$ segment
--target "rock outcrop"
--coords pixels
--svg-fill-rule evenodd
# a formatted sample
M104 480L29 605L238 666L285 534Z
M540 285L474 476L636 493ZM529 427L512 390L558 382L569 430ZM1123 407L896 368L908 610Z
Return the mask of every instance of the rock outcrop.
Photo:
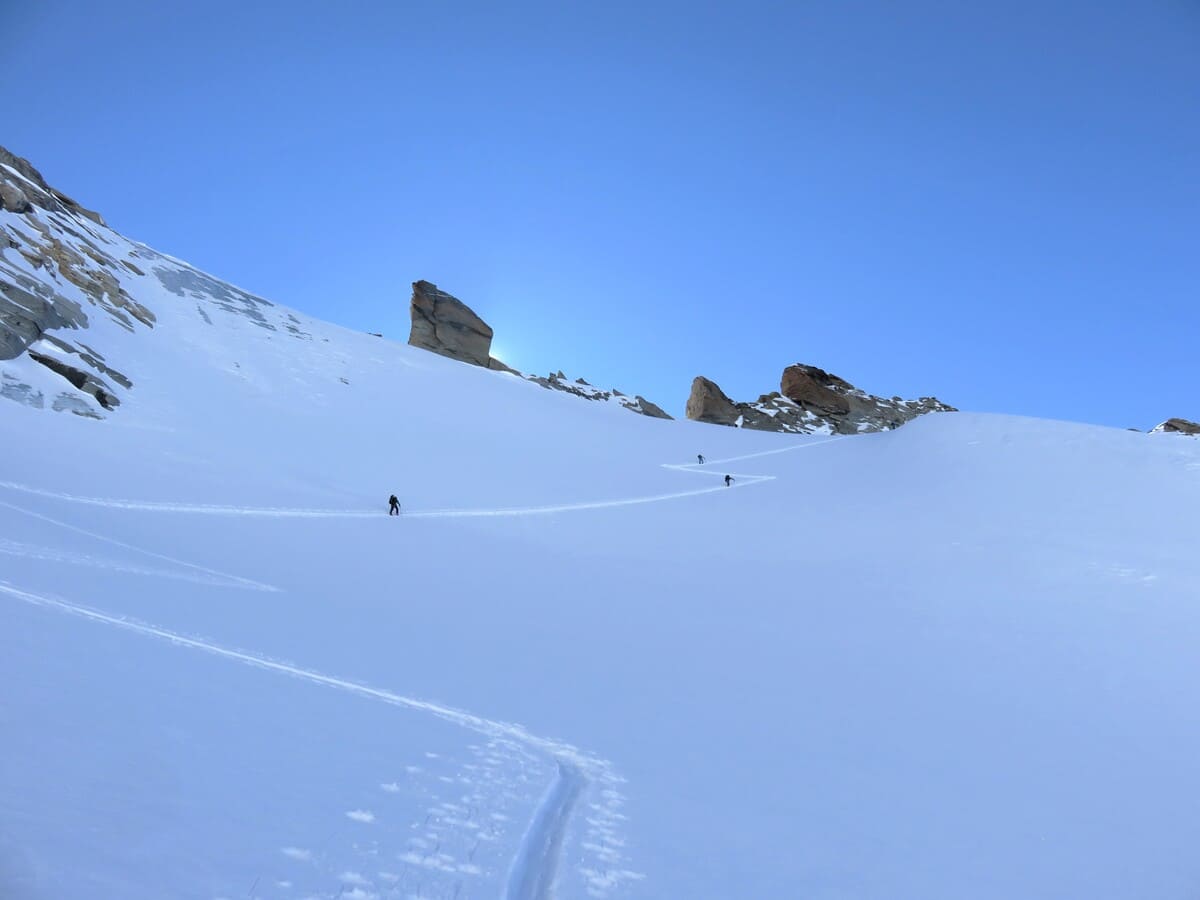
M75 387L94 397L105 410L112 410L121 403L112 392L111 387L92 375L57 359L30 350L29 355L32 359L65 378Z
M842 379L814 366L796 364L785 368L781 378L781 391L762 395L754 402L737 402L730 399L714 382L701 376L694 379L686 410L687 417L697 421L759 430L796 433L855 434L893 429L918 416L928 413L954 411L951 407L930 396L910 401L895 397L888 399L868 394Z
M410 311L412 324L408 344L471 364L516 375L548 389L560 391L593 401L614 402L633 412L652 417L668 419L673 418L655 404L638 395L630 397L615 389L605 390L595 388L582 378L570 380L560 371L547 376L527 375L490 356L493 329L469 307L460 300L429 281L414 281Z
M25 159L17 156L0 146L0 186L0 197L3 201L3 208L20 213L28 212L27 208L19 208L21 199L28 205L35 205L50 212L63 212L84 217L101 226L106 226L105 221L97 212L87 209L66 195L50 186L38 170Z
M1192 421L1180 418L1171 418L1152 429L1152 433L1172 433L1190 435L1200 435L1200 424Z
M127 239L106 226L102 217L51 186L29 162L0 147L0 397L37 409L49 409L100 419L119 408L123 394L131 390L137 373L108 361L94 347L106 345L104 335L116 331L133 334L154 328L158 317L138 297L162 297L164 289L182 299L179 308L194 306L195 315L208 326L213 325L209 312L220 309L267 330L301 340L312 340L296 316L244 291Z
M742 411L720 388L717 384L702 376L697 376L694 380L684 413L688 419L722 425L735 425Z
M119 260L114 250L114 234L106 228L103 218L52 187L29 162L0 147L0 362L26 355L63 379L80 394L65 390L53 401L53 409L100 417L94 403L104 410L112 410L120 403L108 379L128 388L131 381L103 364L96 355L66 339L64 332L89 329L94 314L104 315L128 331L155 325L155 315L134 299L121 280L137 271L127 260ZM6 373L0 395L36 407L44 407L44 394ZM81 365L64 361L73 355Z
M816 367L799 364L795 364L784 369L781 379L781 393L790 400L805 408L809 408L833 416L845 416L850 410L847 392L855 391L853 385Z
M411 316L412 326L408 344L465 362L489 368L491 361L490 350L494 330L465 304L450 294L440 290L434 284L423 280L412 283Z
M546 388L566 392L585 399L597 401L616 402L625 409L654 418L672 419L672 417L655 404L638 395L630 397L615 389L605 390L595 388L582 378L571 380L560 371L544 376L517 374Z

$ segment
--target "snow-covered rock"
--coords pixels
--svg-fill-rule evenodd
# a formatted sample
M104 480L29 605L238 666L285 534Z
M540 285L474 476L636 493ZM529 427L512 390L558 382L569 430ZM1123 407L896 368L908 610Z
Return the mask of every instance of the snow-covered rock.
M1153 428L1151 433L1173 433L1189 435L1200 435L1200 423L1195 422L1180 418L1171 418Z
M796 364L785 368L781 380L781 391L762 395L754 402L734 402L712 381L700 375L694 380L687 405L687 417L696 421L760 430L790 433L829 433L854 434L891 430L918 416L933 412L952 412L954 408L932 397L904 401L899 397L885 398L869 394L840 378L814 366Z
M607 390L595 388L583 378L569 379L561 370L545 376L521 374L523 378L549 389L560 391L590 400L614 403L630 411L655 418L670 419L673 418L654 403L639 395L630 397L615 388Z

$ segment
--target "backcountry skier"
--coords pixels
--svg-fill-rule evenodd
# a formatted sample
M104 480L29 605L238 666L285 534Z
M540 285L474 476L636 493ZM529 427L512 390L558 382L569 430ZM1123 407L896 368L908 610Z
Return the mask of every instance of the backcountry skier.
M726 475L724 478L726 486L730 486L732 481L734 480L732 476Z
M397 497L394 494L389 497L389 516L393 515L400 516L400 503Z
M698 453L697 457L698 461L698 465L699 464L703 465L705 463L705 459L703 455Z

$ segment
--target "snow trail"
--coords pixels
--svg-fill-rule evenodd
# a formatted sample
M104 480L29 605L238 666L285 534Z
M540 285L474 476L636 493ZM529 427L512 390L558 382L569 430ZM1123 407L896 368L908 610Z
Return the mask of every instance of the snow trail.
M510 872L503 900L550 900L571 815L577 798L594 782L608 786L609 793L620 780L609 761L600 759L564 742L535 735L517 724L490 719L445 705L417 699L251 653L236 650L136 620L112 615L69 601L22 590L7 582L0 581L0 593L30 605L46 608L241 663L396 706L426 713L490 737L509 739L551 756L558 768L557 775L520 842Z
M95 532L90 531L37 512L0 500L0 506L89 538L198 573L195 580L205 583L264 592L279 592L279 588L271 585L212 569L141 548Z
M509 738L548 754L557 760L572 764L582 773L594 774L609 772L610 763L587 754L567 743L534 735L520 725L489 719L447 706L402 695L329 675L252 653L240 651L178 633L130 618L111 615L70 601L24 591L5 581L0 581L0 592L30 605L50 608L82 618L235 661L247 665L272 671L397 706L428 713L488 736Z
M557 764L557 776L547 790L519 844L508 875L502 900L552 900L567 831L576 803L593 782L606 786L610 804L619 796L612 788L621 781L608 761L589 754L565 742L535 735L518 724L489 719L466 711L369 686L249 652L229 648L134 619L113 615L63 599L32 593L0 579L0 594L30 605L51 609L87 620L403 708L423 712L490 737L510 739L547 755ZM654 503L730 490L776 479L773 475L730 473L718 468L720 464L809 448L839 440L835 438L697 464L662 464L663 468L723 478L728 473L739 479L732 485L612 500L518 508L421 510L404 514L409 518L444 518L533 515ZM216 585L277 592L278 588L146 550L1 500L0 506L93 539L190 570L192 576L124 565L9 541L0 542L0 552L73 563L117 568L136 574L191 578ZM295 518L362 518L380 516L377 511L230 507L84 497L1 481L0 488L87 505L140 511ZM589 878L596 890L613 880L610 874L597 879L594 872ZM622 871L620 877L640 877Z
M541 802L525 835L510 870L507 886L502 900L551 900L567 826L574 805L585 785L585 779L580 771L560 761L556 778Z
M618 499L523 507L440 509L404 511L403 518L466 518L532 516L568 512L614 508L670 501L746 487L776 479L770 475L716 471L715 467L721 464L817 447L844 439L840 437L710 461L703 464L660 464L664 469L721 477L730 474L736 480L728 487L720 486ZM376 518L383 514L377 510L274 507L251 507L94 497L59 492L1 480L0 488L78 504L137 511L203 515L281 518Z

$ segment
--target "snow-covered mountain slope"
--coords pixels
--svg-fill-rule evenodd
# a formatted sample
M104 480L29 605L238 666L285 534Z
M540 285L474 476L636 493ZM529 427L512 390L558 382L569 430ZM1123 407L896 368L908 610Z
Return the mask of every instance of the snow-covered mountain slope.
M197 324L209 325L231 313L238 328L248 325L272 333L288 353L289 340L312 341L306 318L129 239L108 227L103 218L51 187L29 162L0 147L0 397L39 409L73 413L90 418L105 418L139 391L148 374L139 367L145 355L159 353L172 357ZM469 333L458 320L435 324L417 315L419 298L428 292L445 299L481 328L482 364L488 365L492 329L459 301L425 281L413 283L414 344L461 359L465 356L439 345L438 336ZM639 396L597 389L583 381L569 382L560 374L548 377L522 376L546 388L645 415L669 418L659 407ZM216 367L241 370L245 362L218 356ZM493 359L494 367L520 375ZM166 338L158 337L162 325L171 333Z
M214 368L240 370L244 361L228 359L226 343L189 337L221 320L230 328L262 331L281 344L313 340L298 315L127 238L107 227L97 214L63 203L34 168L0 148L0 186L7 190L0 199L0 397L35 408L71 412L90 418L103 418L134 397L156 403L141 395L152 372L143 367L146 359L162 359L175 377L165 382L172 387L186 375L202 377ZM215 357L192 360L190 353L221 346ZM191 373L177 370L179 365L194 365ZM144 392L153 394L157 385L147 383Z
M895 432L843 438L784 435L652 419L315 320L223 287L182 264L130 243L155 323L130 328L93 306L84 340L133 381L114 413L79 394L101 421L0 402L0 896L7 898L694 898L1187 898L1200 887L1193 837L1200 832L1200 726L1194 714L1200 635L1200 446L1194 441L1055 422L956 413L922 418ZM2 366L50 405L63 387L58 375L23 355ZM385 515L390 492L404 503L400 518Z

